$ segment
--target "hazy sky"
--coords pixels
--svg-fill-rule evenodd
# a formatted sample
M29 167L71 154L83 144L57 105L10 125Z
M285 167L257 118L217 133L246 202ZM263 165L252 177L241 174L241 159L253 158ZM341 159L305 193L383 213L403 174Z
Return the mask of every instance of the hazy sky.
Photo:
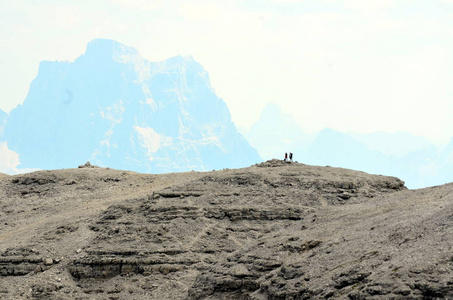
M87 42L97 37L114 39L126 45L138 49L142 56L152 61L158 61L177 55L193 55L209 72L213 87L229 106L234 121L238 126L246 128L256 121L266 102L276 102L288 113L292 114L305 130L311 132L327 127L345 131L363 132L382 131L394 132L400 130L424 136L436 142L447 142L453 135L453 0L193 0L88 0L66 1L0 0L0 108L8 112L25 99L30 82L36 77L40 60L73 60L84 52Z

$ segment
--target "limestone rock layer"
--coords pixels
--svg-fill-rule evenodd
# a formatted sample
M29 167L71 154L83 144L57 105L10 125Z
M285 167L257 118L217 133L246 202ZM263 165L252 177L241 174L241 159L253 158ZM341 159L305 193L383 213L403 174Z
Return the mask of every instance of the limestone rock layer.
M38 172L0 178L0 299L63 299L329 299L449 299L453 297L453 188L451 184L419 190L407 190L400 179L337 168L308 166L303 164L271 160L248 168L206 172L193 172L153 175L100 168L85 168Z

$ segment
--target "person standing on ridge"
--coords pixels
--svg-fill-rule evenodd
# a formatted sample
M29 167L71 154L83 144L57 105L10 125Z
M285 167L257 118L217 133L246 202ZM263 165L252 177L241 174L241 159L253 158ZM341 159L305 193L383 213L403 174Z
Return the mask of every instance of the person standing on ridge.
M293 161L293 154L291 151L289 155L289 159L292 163Z
M288 157L288 154L286 152L285 155L284 161L287 161Z

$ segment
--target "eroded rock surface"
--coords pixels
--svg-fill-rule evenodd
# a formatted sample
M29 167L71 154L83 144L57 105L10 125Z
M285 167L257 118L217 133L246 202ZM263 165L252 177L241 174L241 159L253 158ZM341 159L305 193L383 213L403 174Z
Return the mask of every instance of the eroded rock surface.
M196 172L156 175L149 175L98 168L38 172L0 179L0 229L0 298L81 299L323 299L329 298L370 299L448 299L453 297L453 184L414 191L407 190L400 179L329 167L318 167L272 160L249 168L201 173Z

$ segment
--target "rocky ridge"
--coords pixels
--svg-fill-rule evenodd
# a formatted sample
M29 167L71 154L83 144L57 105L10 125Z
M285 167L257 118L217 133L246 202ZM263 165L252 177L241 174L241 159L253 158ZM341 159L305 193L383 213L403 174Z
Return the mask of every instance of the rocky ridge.
M37 172L0 179L0 277L0 298L73 299L324 299L330 298L369 299L377 298L410 299L453 298L453 185L410 191L400 179L337 168L321 167L272 160L248 168L201 173L197 172L151 175L100 168L89 168Z

